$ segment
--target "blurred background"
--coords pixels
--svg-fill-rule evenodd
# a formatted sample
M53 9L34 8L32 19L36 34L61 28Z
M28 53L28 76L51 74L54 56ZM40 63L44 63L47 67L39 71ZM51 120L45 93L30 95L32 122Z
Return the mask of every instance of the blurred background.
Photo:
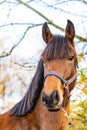
M47 21L48 22L52 32L55 34L58 34L65 35L64 30L66 26L67 22L67 19L71 20L74 23L76 35L75 40L75 46L77 51L78 57L78 64L79 66L78 71L78 75L77 84L74 90L72 91L71 96L71 110L70 119L71 117L70 124L67 130L87 130L87 0L0 0L0 113L2 113L8 110L15 104L23 98L24 94L25 94L35 72L37 64L40 58L40 55L46 46L42 38L42 27L43 23Z

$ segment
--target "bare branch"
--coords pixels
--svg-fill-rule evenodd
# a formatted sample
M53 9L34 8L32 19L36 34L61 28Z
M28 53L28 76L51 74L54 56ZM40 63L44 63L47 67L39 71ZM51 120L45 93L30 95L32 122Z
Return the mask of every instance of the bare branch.
M87 1L85 0L58 0L60 1L55 0L58 2L55 4L61 4L69 2L76 2L74 1L85 3L83 4L87 4Z
M11 55L12 51L17 47L24 38L29 30L31 28L38 27L36 26L41 26L43 24L41 23L39 24L31 24L31 26L26 27L28 28L24 31L26 32L22 32L24 33L20 36L20 38L16 44L12 47L8 53L4 53L6 54L0 56L0 58L6 57L10 55ZM1 27L2 27L10 25L28 25L29 24L30 25L30 23L9 23L11 24L1 25Z
M57 8L57 5L66 3L74 1L81 1L79 0L69 0L71 1L67 0L65 1L60 1L54 4L49 4L43 1L42 2L44 5L45 6L48 8L52 8L56 10L60 10L62 12L76 16L83 17L87 17L87 15L81 14L83 15L79 14L76 14L76 13L64 10L64 8L62 9L63 8L59 8L59 5Z
M0 2L0 5L4 3L5 1L6 3L6 0L2 0L4 1Z
M8 26L16 26L14 25L19 26L24 26L22 25L26 26L27 25L31 27L32 29L34 27L43 25L43 23L39 24L27 23L7 23L9 24L4 24L0 26L0 28Z
M43 18L48 21L48 23L54 26L62 31L63 31L65 30L61 27L52 22L53 21L47 18L47 17L37 10L32 7L26 3L20 0L17 0L18 2L30 9L36 13Z
M47 17L37 10L26 3L20 0L17 0L19 3L25 6L33 11L43 18L48 21L48 23L52 25L62 31L65 31L64 28L61 27L57 25L51 20L47 18ZM76 38L81 41L86 42L87 42L87 38L84 38L78 35L76 35Z
M12 62L17 65L23 69L30 71L35 69L36 67L37 66L32 64L31 66L28 62L26 66L24 63Z
M27 86L28 85L24 82L22 77L17 73L17 76L21 82L23 86Z
M6 54L0 56L0 58L2 58L10 55L12 52L19 44L23 39L30 28L31 28L42 25L43 24L39 24L25 23L7 23L9 24L1 25L0 28L2 27L9 26L17 25L15 26L20 25L29 25L26 30L25 33L24 31L17 43L12 47L8 53L4 53ZM20 0L17 0L18 2L30 9L36 13L47 21L48 21L48 23L52 25L62 31L65 31L64 28L61 27L57 25L51 20L47 18L47 17L37 10L29 5L29 4L24 2ZM76 38L81 41L86 42L87 42L87 38L84 38L78 35L76 35ZM29 2L33 1L31 0L29 1L27 2ZM5 2L4 0L3 2Z
M17 47L25 36L26 34L30 28L30 25L22 35L18 42L13 46L9 52L5 54L0 56L0 58L6 57L10 55L11 55L12 51Z
M80 1L83 2L85 4L87 4L87 1L83 0Z

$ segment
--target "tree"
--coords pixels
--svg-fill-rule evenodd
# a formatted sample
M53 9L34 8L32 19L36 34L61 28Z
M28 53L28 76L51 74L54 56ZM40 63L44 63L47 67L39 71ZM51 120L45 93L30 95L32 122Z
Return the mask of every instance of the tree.
M75 24L76 32L76 36L75 43L78 53L78 60L79 64L78 75L79 76L78 80L78 84L76 87L80 86L78 90L81 88L81 94L86 96L87 86L87 60L86 62L87 54L87 28L86 30L87 22L87 2L84 0L55 0L51 1L41 0L2 0L0 3L0 12L4 12L0 15L1 16L0 23L0 45L1 49L0 54L0 70L1 74L0 81L0 95L2 95L4 100L6 100L6 95L9 95L15 93L13 92L19 90L24 92L27 85L28 86L30 78L29 73L34 73L37 62L38 56L41 52L45 45L43 43L41 35L41 30L42 24L46 21L50 24L51 28L57 32L59 32L64 33L64 29L66 24L66 20L68 19L72 20ZM78 116L79 114L81 118L83 114L87 107L83 107L83 104L85 104L84 100L80 99L78 104L76 102L74 106L74 102L72 99L73 108L71 109L73 119L78 117L79 122L80 127L81 127L80 118L79 119ZM80 114L77 113L76 109L75 109L76 105L80 108L84 108L82 112L79 111ZM75 119L73 124L78 124L78 121ZM77 114L73 116L73 112L74 109ZM27 46L25 50L26 50L27 54L26 54L24 50L25 46ZM24 55L29 55L27 58L23 55L24 52ZM21 96L21 92L20 93L19 91L20 98L19 96L19 101ZM33 52L30 56L31 51L31 47ZM32 54L34 54L33 56L33 60L31 60L32 58ZM10 103L14 101L12 101L6 105L10 104L13 105ZM40 45L40 48L36 47ZM79 94L78 93L79 97L82 95ZM87 97L85 96L85 102ZM72 128L75 129L79 129L77 128ZM75 97L75 101L77 100ZM86 116L85 120L87 120ZM17 86L19 87L14 87ZM83 121L84 122L84 118Z

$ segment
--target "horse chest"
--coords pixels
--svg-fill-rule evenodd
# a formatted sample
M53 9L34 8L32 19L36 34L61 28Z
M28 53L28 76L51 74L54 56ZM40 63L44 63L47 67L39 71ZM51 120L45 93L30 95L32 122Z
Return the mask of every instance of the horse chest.
M50 113L52 112L45 112L47 113L43 113L41 119L41 130L66 130L66 129L68 122L67 118L65 117L63 113L59 112L53 113L55 112Z

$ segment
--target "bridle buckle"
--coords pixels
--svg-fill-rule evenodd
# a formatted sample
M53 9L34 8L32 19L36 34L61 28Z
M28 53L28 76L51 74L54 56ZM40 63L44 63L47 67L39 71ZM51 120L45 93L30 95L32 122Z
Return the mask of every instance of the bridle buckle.
M64 83L64 87L67 93L67 94L69 100L70 95L69 94L69 85Z

